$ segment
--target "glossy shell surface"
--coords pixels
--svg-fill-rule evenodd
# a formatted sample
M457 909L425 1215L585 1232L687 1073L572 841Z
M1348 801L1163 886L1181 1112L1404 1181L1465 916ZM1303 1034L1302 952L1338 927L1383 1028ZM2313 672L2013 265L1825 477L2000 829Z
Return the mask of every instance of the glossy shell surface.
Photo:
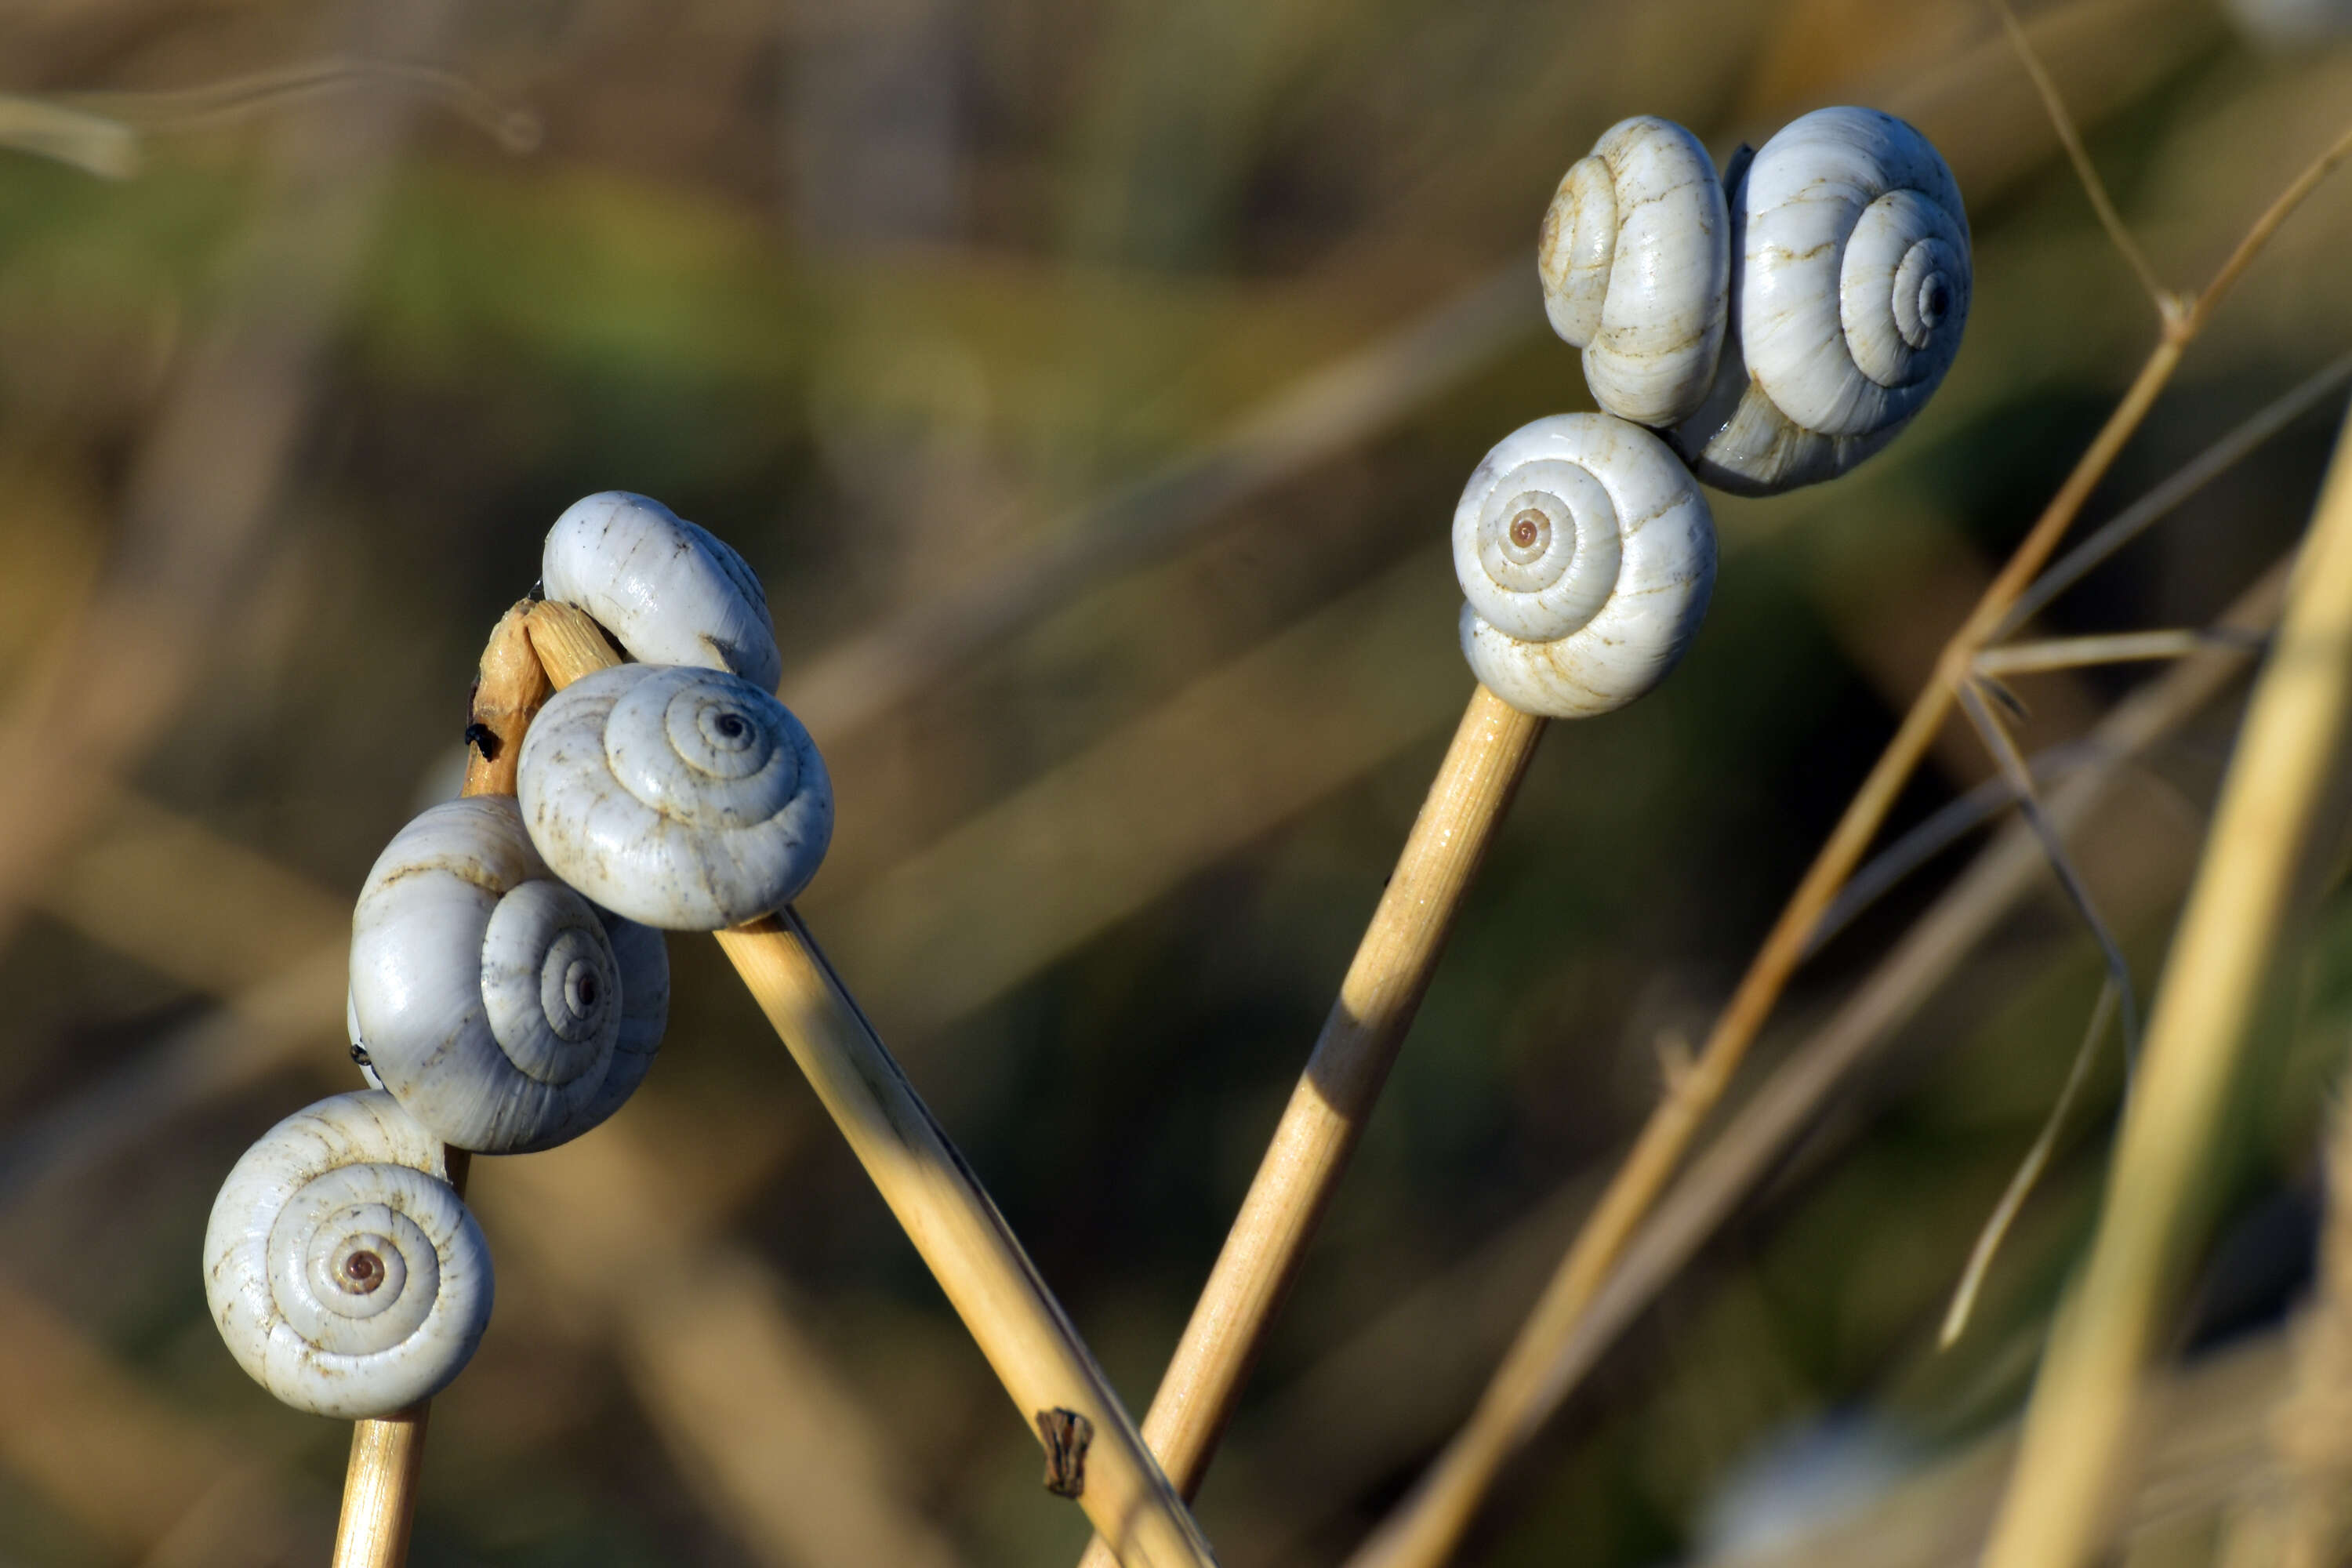
M639 664L597 671L559 692L542 709L525 738L518 778L522 813L533 843L559 875L599 902L633 920L664 929L716 930L773 911L793 899L814 875L830 841L834 802L824 765L806 731L772 696L737 678L712 671Z
M658 939L628 938L634 973L612 938L617 919L556 879L531 844L514 798L485 795L442 803L420 815L398 833L370 872L354 911L349 1011L355 1043L366 1053L372 1076L442 1139L463 1149L514 1153L549 1147L583 1131L610 1113L643 1075L667 1015L667 969Z
M1584 374L1596 402L1606 411L1643 425L1671 425L1700 405L1716 377L1727 324L1731 264L1731 228L1724 191L1709 155L1690 132L1670 121L1645 115L1612 126L1563 179L1544 218L1538 253L1548 317L1562 340L1584 349Z
M582 608L614 636L632 657L646 663L696 666L729 671L771 692L781 679L782 666L764 590L740 553L699 526L679 518L659 502L629 492L610 490L588 497L568 508L549 532L543 549L541 586L548 598Z
M490 1317L495 1285L487 1245L461 1199L446 1182L441 1142L380 1090L334 1096L286 1119L257 1142L234 1166L213 1207L204 1245L206 1298L224 1342L245 1370L281 1402L320 1415L352 1420L386 1415L440 1392L468 1362Z
M1549 717L1585 717L1612 710L1653 689L1683 654L1704 615L1714 580L1716 552L1711 516L1696 483L1664 443L1645 429L1604 414L1555 416L1523 426L1496 447L1474 472L1456 510L1452 538L1457 574L1466 598L1460 626L1463 649L1475 675L1497 696L1522 710Z
M1817 110L1790 123L1766 143L1748 168L1740 198L1739 330L1748 372L1793 426L1828 437L1871 436L1908 420L1936 390L1958 353L1973 292L1969 228L1957 183L1934 146L1906 122L1874 110L1843 107Z

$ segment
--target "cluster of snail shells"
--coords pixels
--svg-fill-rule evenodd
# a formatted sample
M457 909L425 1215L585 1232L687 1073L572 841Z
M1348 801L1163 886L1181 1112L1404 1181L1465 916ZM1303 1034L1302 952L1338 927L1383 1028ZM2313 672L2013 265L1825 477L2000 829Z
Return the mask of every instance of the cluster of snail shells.
M1905 121L1874 110L1838 106L1791 121L1749 158L1736 156L1720 180L1704 147L1683 127L1645 116L1613 126L1563 180L1545 217L1538 255L1549 316L1562 340L1583 349L1587 384L1602 410L1661 431L1703 481L1739 494L1770 494L1835 477L1881 447L1927 403L1954 362L1972 292L1969 228L1956 181L1934 146Z
M547 536L542 588L587 612L637 659L582 679L549 700L524 733L518 797L474 795L431 805L397 833L365 879L354 913L348 1014L353 1052L375 1092L339 1096L282 1122L240 1161L217 1201L206 1248L207 1297L229 1348L264 1387L299 1408L345 1417L383 1415L437 1392L461 1371L488 1320L492 1272L480 1233L445 1175L446 1149L520 1154L567 1142L610 1118L647 1074L667 1021L670 978L660 929L715 929L774 910L800 891L823 857L833 820L829 779L807 733L770 692L782 667L763 593L740 555L705 531L643 497L608 491L571 507Z
M1559 336L1582 351L1586 383L1603 413L1543 418L1506 437L1477 467L1455 512L1453 544L1463 590L1462 647L1482 683L1516 708L1548 717L1584 717L1629 703L1661 680L1696 632L1715 578L1715 535L1700 481L1742 495L1767 495L1837 477L1891 441L1934 393L1956 356L1971 297L1969 227L1955 180L1936 149L1906 123L1874 110L1833 107L1799 118L1751 156L1737 153L1722 175L1692 133L1664 120L1637 116L1611 128L1563 179L1544 218L1538 252L1547 314Z

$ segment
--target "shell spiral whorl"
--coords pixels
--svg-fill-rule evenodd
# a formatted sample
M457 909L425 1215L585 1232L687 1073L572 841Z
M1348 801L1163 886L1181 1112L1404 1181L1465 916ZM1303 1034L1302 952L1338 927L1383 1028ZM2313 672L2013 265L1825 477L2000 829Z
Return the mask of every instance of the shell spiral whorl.
M1863 436L1908 419L1935 390L1954 359L1968 313L1971 287L1969 231L1956 181L1934 146L1907 123L1875 110L1845 107L1820 110L1793 121L1765 144L1747 171L1741 208L1746 217L1740 288L1744 351L1756 381L1793 422L1828 436Z
M1711 160L1694 134L1671 121L1643 115L1613 125L1563 179L1544 217L1538 254L1548 316L1560 338L1584 350L1585 376L1597 404L1618 416L1648 425L1671 425L1698 408L1715 380L1726 330L1732 234L1724 192Z
M1934 146L1906 122L1871 109L1843 107L1817 110L1789 124L1731 178L1730 206L1737 255L1728 338L1715 384L1704 405L1667 434L1703 481L1737 493L1769 494L1837 477L1891 441L1933 395L1958 353L1973 290L1969 231L1956 181Z
M716 930L772 911L790 900L814 874L830 840L834 806L825 768L805 730L773 697L739 678L705 669L628 664L588 676L554 696L537 717L523 743L519 781L521 808L533 842L560 876L616 911L653 927Z
M334 1096L279 1122L236 1163L215 1200L204 1242L207 1300L226 1344L247 1372L282 1402L316 1414L354 1420L385 1415L433 1395L455 1378L470 1358L490 1316L495 1286L487 1246L472 1216L446 1180L441 1141L380 1090Z
M624 1100L651 1058L646 1030L657 1041L668 994L666 955L634 943L635 963L625 968L608 930L611 919L554 877L531 844L513 798L486 795L444 802L421 814L396 835L370 873L354 911L350 1008L353 1031L377 1079L421 1122L457 1148L513 1153L549 1147L589 1129ZM631 1031L633 1050L615 1060L625 1026Z
M1539 419L1505 437L1476 468L1455 511L1453 537L1456 571L1467 600L1460 624L1464 652L1481 682L1522 711L1551 717L1580 717L1609 711L1643 695L1664 678L1694 636L1711 592L1716 557L1711 516L1697 485L1670 450L1650 432L1608 415L1576 414Z

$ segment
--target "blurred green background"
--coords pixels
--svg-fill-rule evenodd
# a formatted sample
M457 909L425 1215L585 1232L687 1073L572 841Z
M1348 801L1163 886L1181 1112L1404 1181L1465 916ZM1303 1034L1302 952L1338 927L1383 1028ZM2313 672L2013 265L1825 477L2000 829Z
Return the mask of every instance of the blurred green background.
M1970 203L1978 291L1958 368L1910 433L1848 480L1770 502L1718 501L1724 563L1710 618L1675 677L1633 710L1549 734L1199 1508L1231 1568L1337 1562L1457 1424L1658 1087L1661 1053L1698 1036L1948 637L2156 341L2156 315L2095 226L2015 57L1976 0L1392 5L1378 0L876 0L861 5L45 3L1 18L0 291L0 1563L226 1563L323 1561L349 1429L275 1406L219 1348L198 1280L197 1244L216 1184L248 1142L302 1103L354 1084L340 1036L349 899L390 834L453 783L474 659L563 505L608 487L648 492L739 546L768 584L794 706L835 773L839 836L802 909L1137 1410L1144 1407L1466 695L1444 532L1463 479L1504 433L1590 401L1539 310L1531 241L1554 183L1610 122L1643 111L1688 122L1719 155L1822 103L1867 102L1911 118L1944 149ZM625 1115L556 1153L476 1163L472 1194L499 1266L498 1312L477 1362L436 1405L414 1560L421 1564L1009 1564L1075 1561L1084 1521L1040 1488L1037 1447L711 943L675 936L676 1007L661 1065ZM1970 1447L2014 1414L2050 1302L2088 1226L2119 1077L2111 1047L1958 1348L1937 1354L1934 1329L1971 1241L2054 1098L2098 987L2099 957L2045 878L1964 952L1511 1469L1463 1560L1601 1565L1756 1552L1909 1476L1902 1519L1839 1547L1853 1562L1967 1561ZM2160 273L2189 288L2352 112L2352 54L2326 43L2274 48L2202 0L2056 0L2024 13ZM2315 1145L2352 1012L2352 909L2327 908L2234 1132L2193 1335L2236 1335L2178 1425L2217 1435L2134 1539L2147 1561L2191 1561L2274 1463L2263 1433L2316 1197ZM2352 342L2352 184L2331 185L2290 225L2219 318L2087 513L2105 517ZM2341 407L2333 395L2042 617L2054 633L2201 624L2292 546ZM2179 714L2078 836L2084 875L2150 984L2235 722L2235 688ZM1968 840L1863 915L1808 967L1759 1052L1759 1078L1862 986L1967 863ZM2020 677L2034 751L2083 737L2152 670ZM1899 831L1990 776L1981 746L1955 728L1902 804ZM268 73L327 59L402 67L305 85Z

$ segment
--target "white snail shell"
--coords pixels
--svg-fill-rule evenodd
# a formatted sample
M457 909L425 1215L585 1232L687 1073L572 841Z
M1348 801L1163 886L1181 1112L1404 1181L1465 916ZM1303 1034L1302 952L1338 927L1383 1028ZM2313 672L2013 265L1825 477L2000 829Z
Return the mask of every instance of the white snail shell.
M568 508L549 532L543 549L541 584L547 598L578 606L610 631L635 659L652 664L691 665L730 671L771 692L781 679L782 664L763 590L755 575L734 549L653 500L621 490L589 496Z
M532 841L557 873L600 902L639 922L666 929L716 930L774 911L801 891L823 858L833 826L833 797L824 763L803 726L771 695L735 677L709 670L637 664L602 669L551 698L526 733L518 773L520 805Z
M223 1339L243 1368L278 1399L299 1409L348 1420L383 1416L438 1393L468 1362L490 1316L495 1284L487 1247L475 1221L446 1178L442 1142L381 1091L334 1096L279 1122L236 1163L215 1200L205 1240L205 1294Z
M585 1131L612 1111L643 1075L667 1011L667 971L658 938L628 944L638 971L624 966L604 912L555 878L532 846L513 797L484 795L440 803L407 824L384 850L364 883L354 914L349 1008L355 1043L364 1049L370 1071L416 1119L450 1144L486 1152L516 1152L549 1147ZM631 1051L618 1051L625 1022L631 1029Z
M1583 717L1611 710L1643 695L1664 677L1695 635L1711 592L1717 558L1711 516L1699 488L1673 453L1651 432L1605 414L1573 414L1539 419L1506 437L1475 468L1454 514L1453 540L1456 571L1467 600L1460 624L1464 652L1477 678L1498 697L1524 711L1549 717Z
M1726 329L1731 263L1731 230L1723 188L1706 151L1688 131L1670 121L1643 115L1613 125L1563 179L1544 217L1538 255L1549 317L1559 337L1583 350L1585 377L1595 401L1609 413L1646 425L1672 425L1699 407L1715 380Z
M669 969L663 933L600 908L597 911L622 973L622 1007L613 1054L599 1089L582 1113L579 1131L593 1128L608 1119L635 1091L653 1066L665 1032L670 996Z
M1730 339L1707 403L1672 433L1673 443L1705 481L1744 493L1769 493L1834 477L1885 445L1925 404L1952 363L1964 330L1972 288L1969 229L1955 180L1931 144L1908 124L1874 110L1845 107L1815 110L1782 129L1730 183L1733 235L1738 252Z

